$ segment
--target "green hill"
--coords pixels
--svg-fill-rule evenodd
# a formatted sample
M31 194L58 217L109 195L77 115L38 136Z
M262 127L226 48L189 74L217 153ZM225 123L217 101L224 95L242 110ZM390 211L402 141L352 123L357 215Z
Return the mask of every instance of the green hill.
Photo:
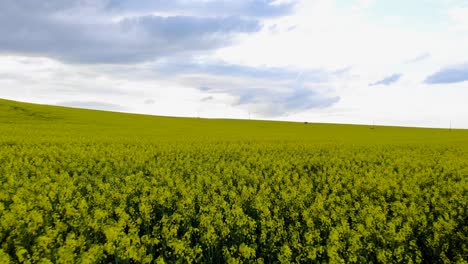
M165 117L111 112L32 104L0 99L0 125L1 138L5 140L14 137L25 137L38 140L69 140L75 138L90 140L125 140L137 138L141 140L191 140L195 139L229 141L238 140L299 141L314 143L369 144L397 144L426 143L468 145L468 130L459 130L373 126L331 124L243 120Z

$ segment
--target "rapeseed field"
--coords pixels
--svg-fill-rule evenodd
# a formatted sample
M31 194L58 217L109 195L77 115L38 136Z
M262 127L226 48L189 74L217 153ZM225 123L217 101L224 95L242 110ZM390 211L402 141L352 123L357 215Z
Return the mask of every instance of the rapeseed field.
M468 263L468 130L434 129L238 120L161 117L67 108L0 100L0 263Z

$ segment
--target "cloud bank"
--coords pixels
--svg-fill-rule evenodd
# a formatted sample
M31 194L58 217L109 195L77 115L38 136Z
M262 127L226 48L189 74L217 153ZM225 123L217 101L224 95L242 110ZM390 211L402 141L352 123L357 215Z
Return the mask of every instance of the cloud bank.
M318 83L328 81L332 76L341 74L341 71L335 72L328 72L322 69L295 70L282 67L257 67L238 64L228 63L222 61L218 61L174 60L161 60L150 65L151 72L158 74L165 75L190 74L206 74L218 76L244 77L261 79L278 80L294 80L299 78L303 81L309 81Z
M109 63L113 64L145 62L159 58L180 55L188 56L209 51L232 44L234 38L237 34L257 32L261 29L261 18L284 15L291 11L293 4L276 4L272 1L264 0L235 1L158 1L102 0L90 1L68 0L44 0L40 1L28 0L5 0L0 3L0 53L44 56L71 63Z
M236 98L237 99L234 105L242 106L252 112L254 112L266 117L270 117L285 116L299 112L306 111L312 109L319 109L328 107L336 103L340 100L340 96L330 96L325 93L321 93L316 90L311 88L290 86L289 88L283 89L276 89L269 87L265 88L255 87L237 87L219 87L215 88L205 87L200 88L202 92L227 94Z

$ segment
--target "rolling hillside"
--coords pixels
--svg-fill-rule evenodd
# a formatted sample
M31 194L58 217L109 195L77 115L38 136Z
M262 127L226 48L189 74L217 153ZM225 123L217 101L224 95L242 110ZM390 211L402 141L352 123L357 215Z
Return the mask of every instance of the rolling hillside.
M150 140L191 140L196 139L229 141L238 140L301 141L311 143L370 144L411 144L426 143L468 145L468 130L431 129L394 127L330 124L243 120L165 117L111 112L32 104L0 99L0 124L1 138L5 140L12 137L19 137L34 134L33 138L52 141L77 137L93 140L131 139L136 138Z

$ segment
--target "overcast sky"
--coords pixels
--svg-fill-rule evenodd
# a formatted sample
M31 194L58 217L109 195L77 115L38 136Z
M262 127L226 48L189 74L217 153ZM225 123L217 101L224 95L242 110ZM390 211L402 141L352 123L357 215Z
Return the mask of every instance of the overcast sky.
M318 122L444 127L468 128L468 19L468 0L285 0L190 0L0 0L0 98L39 103L160 115L241 118L267 119Z

